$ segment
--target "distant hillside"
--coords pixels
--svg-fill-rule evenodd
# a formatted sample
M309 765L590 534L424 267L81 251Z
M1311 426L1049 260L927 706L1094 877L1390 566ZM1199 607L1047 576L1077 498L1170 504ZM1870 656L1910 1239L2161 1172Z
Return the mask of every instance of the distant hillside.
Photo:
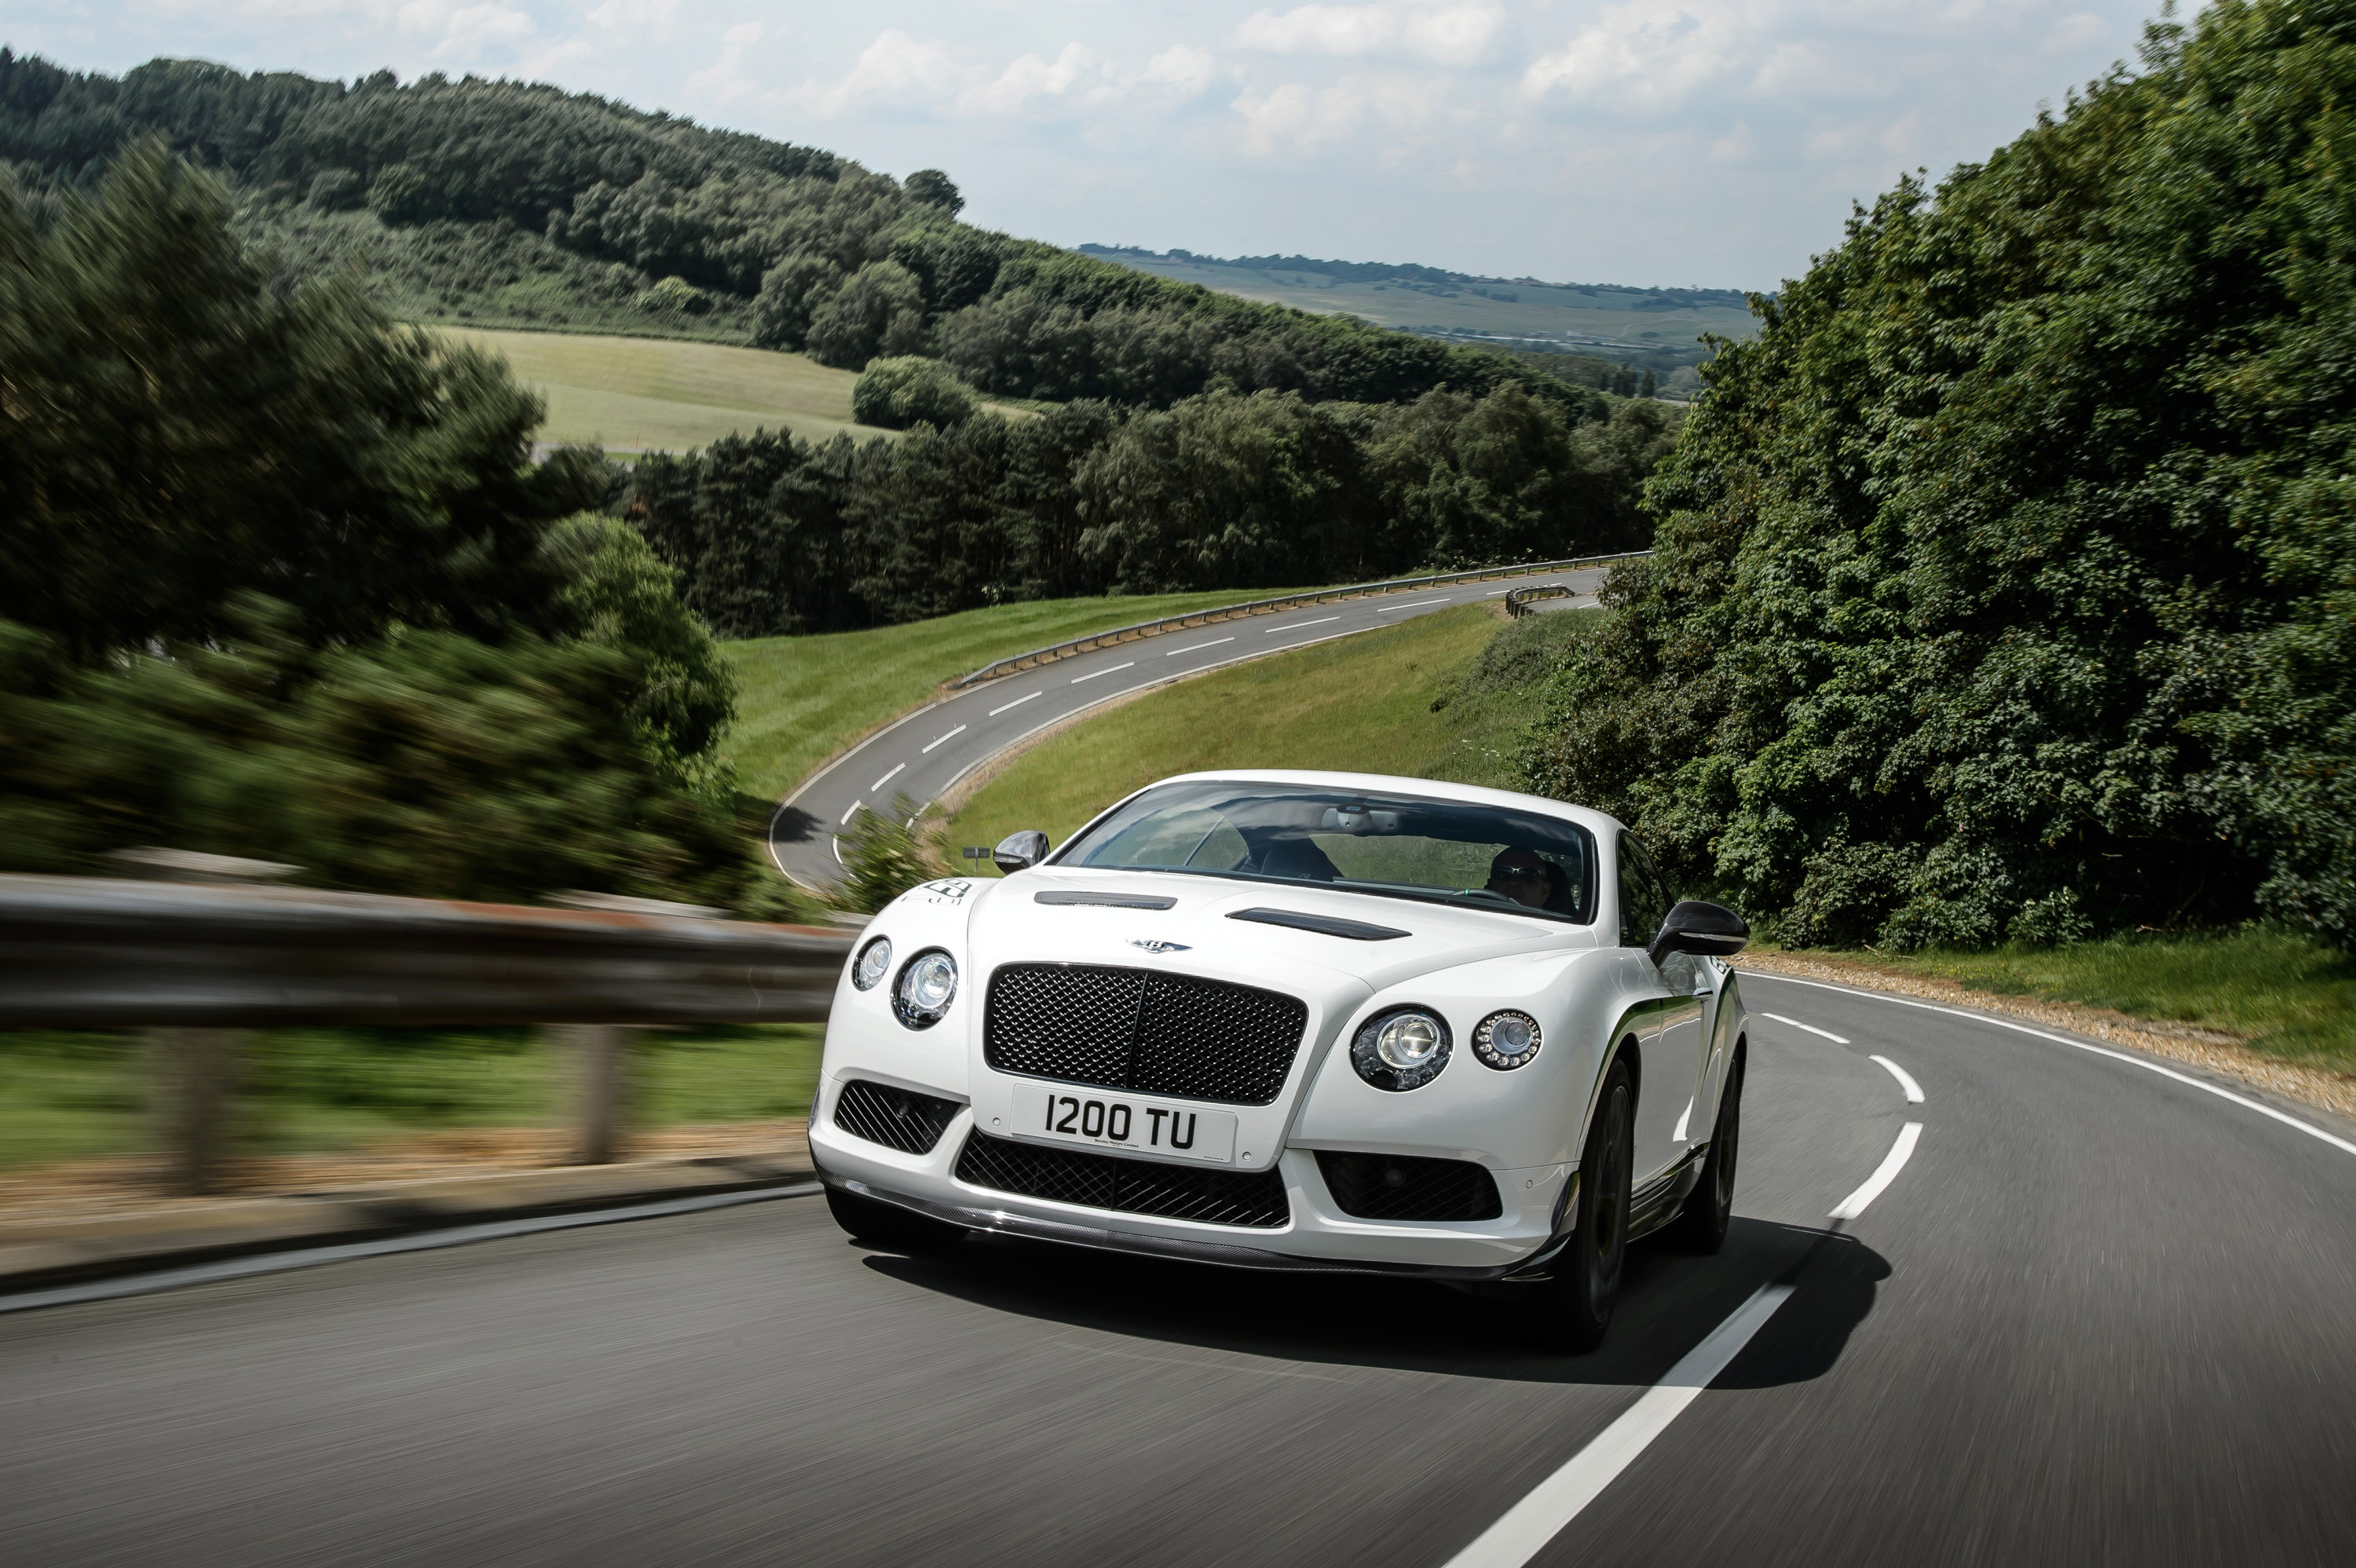
M1496 344L1589 356L1667 376L1707 357L1697 338L1704 333L1748 339L1757 328L1741 291L1547 283L1534 278L1497 279L1462 274L1411 263L1355 262L1292 256L1211 257L1179 250L1160 252L1086 243L1076 249L1086 255L1236 296L1318 312L1353 315L1379 325L1456 342Z

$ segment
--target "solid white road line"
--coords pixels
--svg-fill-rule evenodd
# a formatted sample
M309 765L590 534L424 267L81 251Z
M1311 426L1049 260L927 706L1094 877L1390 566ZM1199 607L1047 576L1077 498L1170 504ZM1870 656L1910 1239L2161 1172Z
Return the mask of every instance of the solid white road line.
M2116 1051L1987 1015L1849 987L1750 971L1758 977L1826 990L1944 1014L2025 1034L2124 1062L2207 1093L2288 1125L2350 1154L2356 1155L2356 1144L2265 1104L2125 1051Z
M965 731L968 726L960 724L921 748L922 753L928 754L930 752L957 735Z
M1483 596L1498 596L1515 592L1511 589L1492 591Z
M1923 1124L1911 1122L1904 1125L1893 1147L1868 1180L1830 1212L1829 1218L1842 1220L1857 1219L1886 1189L1909 1161L1922 1130Z
M1762 1012L1761 1016L1824 1038L1836 1043L1846 1044L1852 1043L1849 1040L1817 1027L1805 1024L1792 1019L1772 1013Z
M846 826L851 815L857 812L863 804L863 800L854 800L839 820L839 827Z
M987 717L995 717L1014 708L1020 706L1043 695L1042 691L1035 691L998 708L989 710Z
M1450 596L1441 596L1408 602L1394 605L1377 607L1376 613L1383 613L1411 607L1450 602Z
M1521 1568L1658 1437L1728 1364L1793 1292L1789 1285L1763 1285L1619 1418L1451 1560L1446 1568Z
M1163 656L1174 656L1232 642L1237 639L1233 635L1168 651Z
M185 1286L392 1253L438 1249L551 1231L667 1216L817 1193L821 1184L812 1181L789 1187L686 1198L594 1211L496 1221L387 1239L263 1254L0 1296L0 1314L152 1293Z
M1327 624L1342 619L1339 614L1317 619L1263 629L1263 635L1274 635L1316 625Z
M1106 674L1114 673L1133 667L1136 661L1130 661L1073 678L1066 684L1079 684Z
M879 793L885 784L906 767L904 762L896 764L871 785L871 793Z
M1898 1082L1909 1104L1923 1104L1924 1094L1918 1083L1903 1069L1886 1056L1874 1055L1869 1059L1884 1067Z

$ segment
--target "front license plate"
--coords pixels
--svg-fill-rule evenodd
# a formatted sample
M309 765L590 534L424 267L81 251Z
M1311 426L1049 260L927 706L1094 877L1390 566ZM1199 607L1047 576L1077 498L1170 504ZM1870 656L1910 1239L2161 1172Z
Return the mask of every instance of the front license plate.
M1030 1138L1226 1165L1234 1163L1237 1117L1224 1112L1175 1107L1141 1100L1077 1092L1017 1090L1018 1134Z

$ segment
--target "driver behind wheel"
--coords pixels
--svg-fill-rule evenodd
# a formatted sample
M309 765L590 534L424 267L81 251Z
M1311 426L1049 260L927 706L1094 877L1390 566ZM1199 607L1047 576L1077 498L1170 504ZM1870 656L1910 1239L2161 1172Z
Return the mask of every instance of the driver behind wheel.
M1492 860L1486 889L1530 908L1561 912L1568 909L1569 881L1560 869L1530 849L1510 848L1499 852Z

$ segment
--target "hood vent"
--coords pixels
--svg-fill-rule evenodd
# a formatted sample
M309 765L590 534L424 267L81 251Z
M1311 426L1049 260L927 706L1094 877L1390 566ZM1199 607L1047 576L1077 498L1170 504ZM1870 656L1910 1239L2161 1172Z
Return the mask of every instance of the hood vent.
M1408 931L1340 918L1297 912L1263 908L1255 908L1229 912L1226 918L1292 928L1357 941L1386 941L1412 935Z
M1173 908L1177 901L1173 897L1104 891L1073 890L1050 890L1035 892L1034 902L1044 905L1084 905L1162 911Z

